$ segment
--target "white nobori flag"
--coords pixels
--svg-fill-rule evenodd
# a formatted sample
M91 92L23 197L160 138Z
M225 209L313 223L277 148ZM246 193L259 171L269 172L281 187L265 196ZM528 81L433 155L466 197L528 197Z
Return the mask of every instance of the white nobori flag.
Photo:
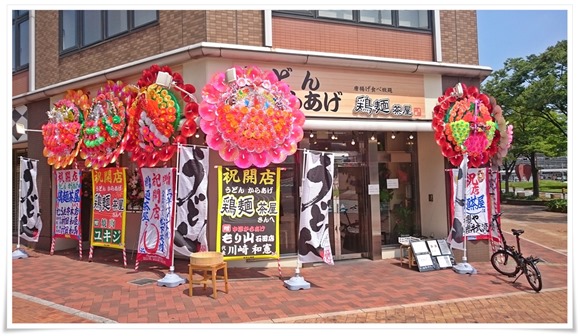
M314 153L306 150L304 157L304 170L300 211L300 224L298 244L298 256L300 262L316 262L323 261L330 265L334 264L333 260L329 236L328 211L332 201L332 190L334 175L334 155L331 153Z
M21 238L33 242L38 242L42 226L42 221L39 206L39 196L37 188L37 162L38 161L26 158L21 158L20 163L20 189L19 212L19 234Z
M174 240L174 251L184 256L188 256L192 253L204 251L208 251L207 228L207 186L209 149L205 148L180 146L178 167L179 171L177 202L177 212L175 233Z
M467 163L468 157L466 153L457 171L457 180L455 184L455 188L452 188L452 201L451 203L453 207L452 212L454 216L453 220L447 241L452 248L464 250L465 248L464 244L465 234L465 206L466 184L466 180L468 167ZM452 170L450 172L452 178L455 178Z

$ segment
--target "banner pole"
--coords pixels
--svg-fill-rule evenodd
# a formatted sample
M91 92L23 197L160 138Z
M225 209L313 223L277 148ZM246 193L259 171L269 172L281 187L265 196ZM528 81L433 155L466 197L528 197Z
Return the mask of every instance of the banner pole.
M463 184L461 187L463 190L463 213L462 217L463 239L463 255L461 263L457 263L452 269L457 273L464 274L468 274L472 275L477 273L476 269L471 266L467 261L467 247L466 243L467 239L465 217L466 219L466 206L465 206L467 187L467 173L469 168L468 165L468 154L465 152L461 166L466 168L460 168L460 171L464 169L463 176Z
M296 257L296 264L295 275L289 279L284 281L284 285L287 289L292 290L309 289L311 284L304 280L300 273L300 253L298 253ZM305 178L306 172L306 158L308 150L303 150L302 166L302 170L301 189L304 185ZM300 196L302 199L303 190L300 190Z
M171 237L170 242L171 246L171 265L167 274L162 279L158 280L158 286L163 286L171 288L185 283L185 279L174 273L174 254L175 254L173 245L174 243L174 237L176 226L176 221L178 189L178 182L180 174L180 152L182 145L178 141L176 144L177 148L176 163L175 175L174 192L173 202L172 225Z
M13 259L20 259L27 258L28 254L20 249L20 240L21 224L22 226L21 219L22 215L21 211L22 185L23 181L22 170L23 161L24 157L20 156L20 165L19 169L20 169L19 173L20 177L18 200L19 198L18 207L17 234L17 245L15 250L13 251L12 256Z

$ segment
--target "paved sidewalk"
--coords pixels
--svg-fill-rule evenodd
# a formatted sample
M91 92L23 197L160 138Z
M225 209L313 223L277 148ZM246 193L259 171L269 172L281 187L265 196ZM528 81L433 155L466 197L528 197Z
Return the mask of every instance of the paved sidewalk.
M218 282L218 298L213 300L211 288L205 291L196 286L193 297L188 297L188 284L173 288L159 287L155 282L166 274L167 270L155 264L141 263L138 273L133 270L134 260L128 259L128 268L123 267L122 252L110 249L95 249L94 261L79 260L75 250L57 252L52 257L46 253L29 250L30 258L12 261L12 268L12 311L12 328L37 323L186 323L193 327L208 323L297 324L310 325L314 323L430 323L447 325L469 323L542 323L547 329L570 327L572 322L568 309L567 224L567 215L544 212L542 208L505 205L502 225L505 231L512 227L525 228L524 238L534 238L536 242L522 240L522 248L525 254L539 255L545 262L540 264L544 286L540 293L532 292L524 276L515 281L496 273L488 262L470 263L478 270L476 275L457 274L450 269L422 273L401 265L396 259L342 261L333 266L324 265L302 268L301 275L312 285L309 290L290 291L284 287L276 269L230 268L230 292L224 293L222 284ZM177 275L187 278L187 261L176 259L175 266ZM295 269L283 268L283 279L292 277ZM130 281L150 278L152 283L139 286Z

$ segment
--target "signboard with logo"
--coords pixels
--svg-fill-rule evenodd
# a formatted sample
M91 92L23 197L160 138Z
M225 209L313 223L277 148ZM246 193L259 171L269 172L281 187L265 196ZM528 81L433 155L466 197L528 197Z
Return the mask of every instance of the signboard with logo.
M300 109L309 117L396 119L426 119L425 106L424 79L423 75L385 73L344 69L338 70L329 68L292 66L290 67L276 67L272 68L278 79L286 82L300 101Z

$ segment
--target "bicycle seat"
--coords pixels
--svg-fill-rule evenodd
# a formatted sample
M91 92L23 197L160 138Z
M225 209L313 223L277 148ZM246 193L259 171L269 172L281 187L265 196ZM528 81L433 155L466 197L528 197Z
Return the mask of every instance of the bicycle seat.
M524 233L524 230L518 229L513 229L511 230L513 234L513 235L518 236Z

